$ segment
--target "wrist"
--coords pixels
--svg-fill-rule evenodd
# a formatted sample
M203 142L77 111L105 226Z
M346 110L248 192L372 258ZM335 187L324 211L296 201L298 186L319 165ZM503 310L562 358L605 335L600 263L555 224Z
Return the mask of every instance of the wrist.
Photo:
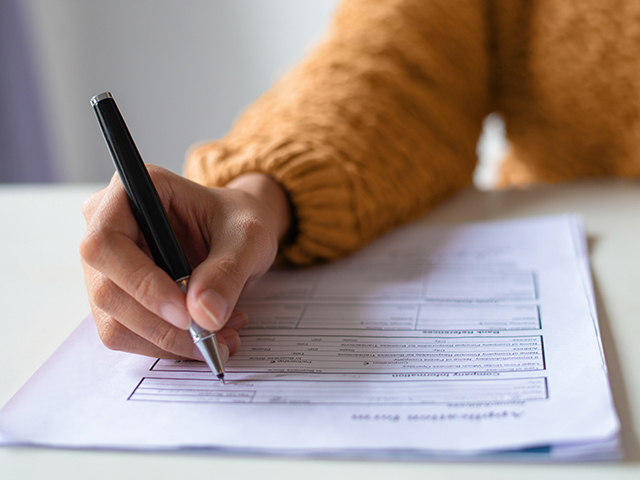
M240 190L250 194L256 198L263 204L272 211L276 224L276 230L278 241L281 241L288 233L292 224L292 209L287 192L281 184L271 177L265 174L253 173L249 173L237 177L227 184L225 188Z

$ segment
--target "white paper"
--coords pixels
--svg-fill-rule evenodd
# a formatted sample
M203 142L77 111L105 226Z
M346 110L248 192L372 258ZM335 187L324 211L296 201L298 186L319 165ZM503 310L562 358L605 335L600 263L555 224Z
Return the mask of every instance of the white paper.
M187 448L308 455L445 458L530 450L558 459L618 457L618 421L611 398L601 345L581 219L570 215L511 221L437 227L422 221L400 228L343 261L307 270L272 271L246 288L238 307L250 316L250 326L242 332L242 350L227 363L227 385L220 385L202 363L159 360L108 351L101 344L89 318L0 413L0 442L86 448L167 449Z

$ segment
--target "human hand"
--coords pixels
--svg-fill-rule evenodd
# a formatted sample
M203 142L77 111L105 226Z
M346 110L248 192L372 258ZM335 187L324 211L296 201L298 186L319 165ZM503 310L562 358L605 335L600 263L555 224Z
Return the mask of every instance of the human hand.
M122 184L116 174L108 187L92 195L82 207L88 227L81 243L80 250L91 307L101 340L108 348L164 358L201 358L188 333L189 316L202 327L216 332L223 361L240 347L240 340L237 332L247 324L247 317L233 308L247 280L267 272L276 256L278 241L288 229L290 221L288 201L282 187L268 176L257 174L245 175L236 179L226 188L207 188L161 168L149 165L149 171L178 239L193 270L186 296L168 274L155 265L132 213Z

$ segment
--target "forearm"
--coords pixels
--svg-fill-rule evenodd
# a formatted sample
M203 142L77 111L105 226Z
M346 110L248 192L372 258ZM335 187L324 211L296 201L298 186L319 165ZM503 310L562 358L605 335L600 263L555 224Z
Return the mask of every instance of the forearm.
M305 62L288 75L247 111L224 140L199 147L191 153L187 166L188 177L209 185L224 185L242 173L257 172L268 174L285 186L295 207L300 233L296 243L283 252L293 262L306 263L344 256L397 225L416 217L470 182L475 162L475 147L484 115L489 111L487 27L480 1L459 2L454 12L444 0L410 0L391 2L367 2L352 0L344 3L323 42Z

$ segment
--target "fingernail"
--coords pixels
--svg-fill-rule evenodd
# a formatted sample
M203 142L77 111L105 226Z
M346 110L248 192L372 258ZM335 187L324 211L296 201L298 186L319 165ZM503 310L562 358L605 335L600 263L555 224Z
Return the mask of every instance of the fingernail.
M226 326L233 329L237 331L243 329L248 325L249 319L247 315L243 312L236 310L232 314L226 324Z
M207 316L213 325L213 330L216 331L223 327L228 305L225 299L213 290L206 290L200 294L197 301L200 306Z
M239 349L241 344L241 340L238 334L233 335L228 337L225 337L225 339L229 352L237 352Z
M186 308L179 304L172 302L165 302L160 309L161 316L167 321L178 328L185 330L189 328L191 324L191 319Z
M227 362L229 358L229 348L224 344L220 343L218 344L219 348L219 352L223 363Z

